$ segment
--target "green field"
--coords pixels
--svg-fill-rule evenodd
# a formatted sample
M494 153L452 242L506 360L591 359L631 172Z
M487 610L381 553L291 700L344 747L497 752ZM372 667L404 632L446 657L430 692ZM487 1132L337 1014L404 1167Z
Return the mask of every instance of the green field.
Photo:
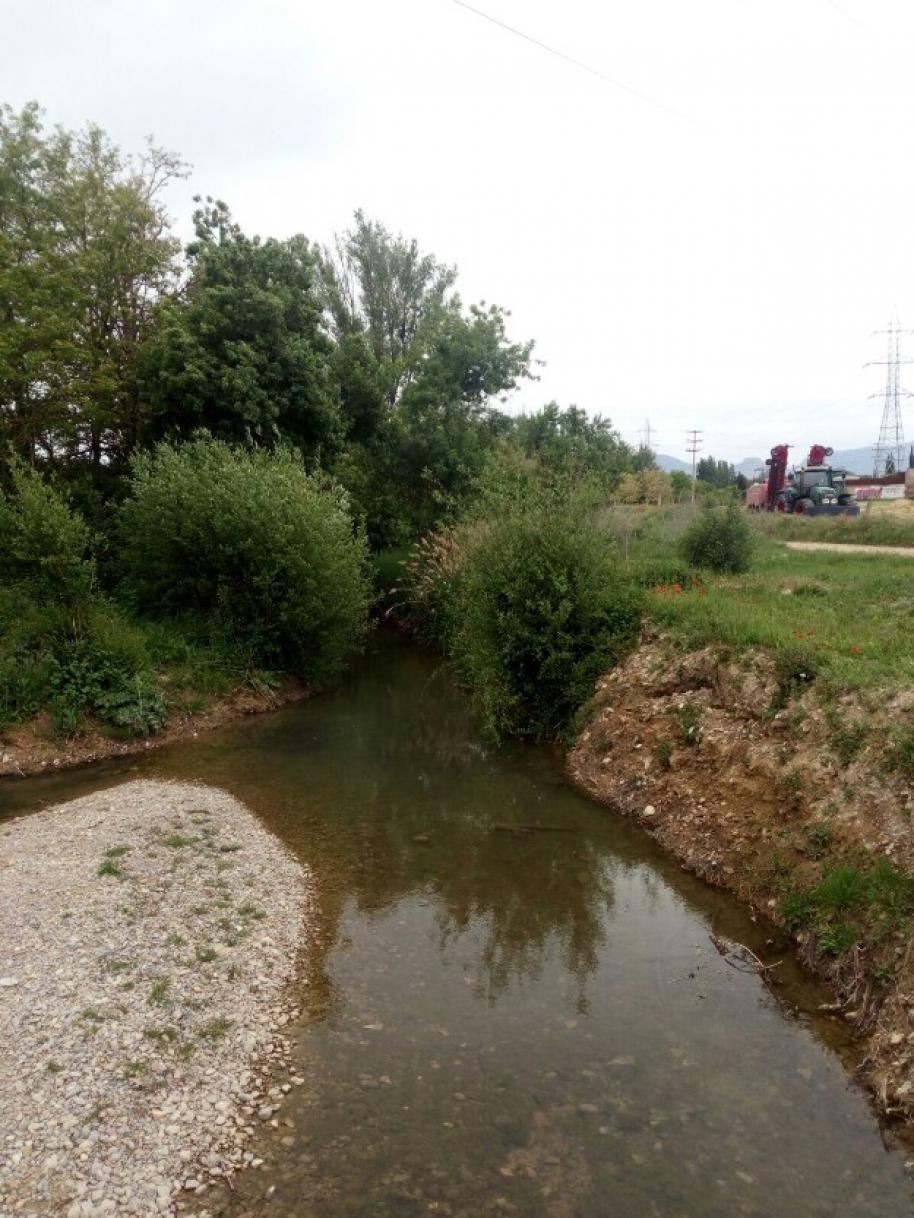
M703 572L695 584L677 554L677 541L689 518L683 511L648 509L639 517L630 512L622 518L613 512L608 524L626 555L626 566L645 587L648 617L689 647L718 644L737 648L767 647L782 653L809 655L811 666L837 688L894 690L914 684L914 558L879 554L791 551L773 539L768 521L758 528L757 546L750 572L726 577Z

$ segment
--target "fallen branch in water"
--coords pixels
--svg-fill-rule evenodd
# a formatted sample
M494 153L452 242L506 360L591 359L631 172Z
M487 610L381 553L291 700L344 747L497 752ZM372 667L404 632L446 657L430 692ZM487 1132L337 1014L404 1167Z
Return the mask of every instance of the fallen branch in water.
M728 940L711 932L709 937L719 953L731 967L743 972L755 972L767 981L771 980L768 975L770 971L779 966L782 961L767 965L747 946L738 942Z
M494 831L511 833L517 835L529 834L535 832L570 833L577 832L576 828L569 826L558 826L527 824L512 825L499 823L493 826Z

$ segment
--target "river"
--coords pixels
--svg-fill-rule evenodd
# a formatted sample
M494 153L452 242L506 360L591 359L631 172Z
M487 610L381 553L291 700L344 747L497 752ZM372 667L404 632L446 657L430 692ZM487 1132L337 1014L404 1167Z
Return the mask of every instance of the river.
M735 900L682 873L638 827L587 802L565 784L554 754L539 745L490 746L473 732L463 698L440 663L383 631L343 686L319 699L135 758L0 786L0 816L11 816L133 777L200 779L241 797L313 870L320 916L316 943L301 986L305 1015L292 1029L294 1067L304 1079L252 1147L265 1165L238 1178L235 1191L206 1202L219 1215L320 1218L517 1215L523 1218L893 1218L914 1213L904 1151L885 1135L844 1065L854 1052L842 1025L817 1010L828 996L803 975L773 927L757 923ZM711 932L746 944L777 968L773 993L754 973L734 969L713 947Z

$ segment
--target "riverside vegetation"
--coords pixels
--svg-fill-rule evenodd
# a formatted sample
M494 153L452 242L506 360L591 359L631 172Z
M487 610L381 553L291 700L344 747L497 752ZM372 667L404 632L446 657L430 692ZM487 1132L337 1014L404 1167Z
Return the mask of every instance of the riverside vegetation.
M69 742L67 757L78 757L80 738L100 739L148 738L242 689L269 696L290 680L312 689L331 681L364 639L375 569L381 583L416 539L461 518L491 467L511 452L552 470L595 478L606 493L653 464L650 453L632 451L606 421L554 405L511 419L496 404L535 370L531 343L509 339L509 313L494 305L465 306L455 290L456 270L359 213L329 249L298 236L280 240L246 235L221 200L198 199L193 240L182 250L162 201L168 184L188 171L177 156L150 145L139 159L126 156L97 128L47 130L35 105L0 111L0 728L5 731L4 772L27 771L29 737Z
M455 290L456 271L360 213L329 250L300 237L264 240L246 235L221 200L199 200L193 240L182 253L162 204L162 190L184 168L176 157L151 146L139 162L124 157L99 130L46 132L37 106L0 116L0 723L6 751L18 749L23 731L65 740L91 732L145 739L240 688L274 691L289 678L316 689L331 681L360 649L374 597L388 592L417 632L449 655L490 735L573 738L591 719L593 685L612 666L630 660L641 637L660 637L671 665L709 647L724 647L728 663L761 655L772 676L761 713L798 733L818 716L838 758L896 778L914 773L914 738L905 707L880 711L914 676L910 623L914 575L889 557L791 555L777 541L796 534L872 542L911 542L911 527L868 512L858 522L745 520L720 462L709 464L698 513L682 502L683 481L656 471L651 452L631 450L605 420L553 405L513 418L497 408L502 397L536 374L532 343L508 338L509 313L496 306L465 306ZM886 944L871 957L888 984L914 908L907 859L872 866L861 843L834 829L819 801L802 850L781 865L773 912L795 930L812 929L823 954L845 959L862 944ZM700 762L707 734L699 710L682 708L675 732ZM657 765L667 774L677 746L658 738ZM789 808L809 801L796 774Z

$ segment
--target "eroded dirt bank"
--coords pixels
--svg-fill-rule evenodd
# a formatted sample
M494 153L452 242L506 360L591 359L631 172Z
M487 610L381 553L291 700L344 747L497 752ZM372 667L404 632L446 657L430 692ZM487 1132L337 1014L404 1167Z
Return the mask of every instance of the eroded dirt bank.
M771 655L733 656L720 647L686 653L664 638L650 637L626 661L600 681L584 727L567 760L570 779L593 798L636 818L687 867L713 884L725 887L773 920L792 929L804 961L833 984L839 1009L859 1030L866 1056L859 1072L885 1115L914 1120L914 949L909 888L901 897L885 859L906 876L914 874L911 785L885 761L894 726L907 720L914 708L914 691L888 700L847 695L828 701L814 686L788 691ZM839 867L848 892L825 892L835 907L813 904L808 895ZM877 875L879 884L861 881L854 890L854 876Z
M245 1145L257 1121L270 1119L285 1091L302 1079L275 1082L287 1052L282 1029L293 1015L288 986L312 924L309 875L239 801L217 789L191 784L133 781L0 826L0 1214L80 1217L173 1214L177 1196L192 1197L191 1212L203 1213L208 1182L230 1177L254 1157Z
M52 770L69 768L124 755L134 755L223 725L250 715L264 713L308 698L313 691L296 679L286 677L278 689L257 691L248 687L239 688L230 695L216 699L203 709L190 714L173 714L167 726L153 736L122 739L90 729L68 739L55 738L48 715L42 716L28 723L7 729L0 734L0 777L26 777Z

